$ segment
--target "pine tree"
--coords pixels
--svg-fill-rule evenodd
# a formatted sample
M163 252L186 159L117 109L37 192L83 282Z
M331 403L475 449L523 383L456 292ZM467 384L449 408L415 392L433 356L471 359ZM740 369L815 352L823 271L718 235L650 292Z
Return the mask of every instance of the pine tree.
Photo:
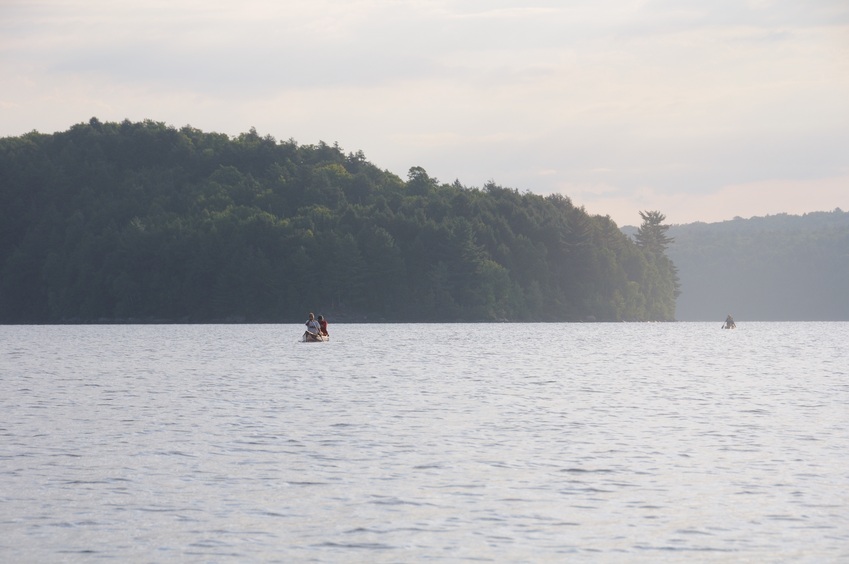
M637 245L642 248L656 254L661 255L665 253L667 247L674 239L665 235L670 225L662 225L666 218L665 215L658 211L639 211L643 221L635 237Z

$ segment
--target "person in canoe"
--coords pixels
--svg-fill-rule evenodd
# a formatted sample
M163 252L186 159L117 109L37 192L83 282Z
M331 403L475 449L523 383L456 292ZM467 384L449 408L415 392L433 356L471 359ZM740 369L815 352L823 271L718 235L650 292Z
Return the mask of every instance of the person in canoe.
M320 314L317 319L319 324L319 334L325 338L329 338L329 335L327 329L328 324L325 318Z
M727 317L723 326L724 329L732 329L736 328L736 324L733 319L730 313Z
M314 341L321 340L320 336L321 328L318 320L317 320L312 312L310 312L308 320L305 324L307 329L303 336L305 341Z

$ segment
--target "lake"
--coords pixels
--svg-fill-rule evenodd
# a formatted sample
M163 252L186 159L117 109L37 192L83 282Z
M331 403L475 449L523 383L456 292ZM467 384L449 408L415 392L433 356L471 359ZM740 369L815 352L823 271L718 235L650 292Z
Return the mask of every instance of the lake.
M722 330L720 318L715 323L567 324L330 324L331 343L299 343L303 325L162 325L0 326L0 560L7 562L561 562L565 561L836 562L849 560L849 323L738 323L737 330Z

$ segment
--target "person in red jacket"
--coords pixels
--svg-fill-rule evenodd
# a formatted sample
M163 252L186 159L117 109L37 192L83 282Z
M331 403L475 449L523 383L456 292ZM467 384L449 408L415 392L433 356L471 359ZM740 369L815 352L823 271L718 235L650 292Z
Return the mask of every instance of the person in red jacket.
M320 335L327 337L329 337L329 335L327 329L327 321L323 318L322 314L318 316L319 329Z

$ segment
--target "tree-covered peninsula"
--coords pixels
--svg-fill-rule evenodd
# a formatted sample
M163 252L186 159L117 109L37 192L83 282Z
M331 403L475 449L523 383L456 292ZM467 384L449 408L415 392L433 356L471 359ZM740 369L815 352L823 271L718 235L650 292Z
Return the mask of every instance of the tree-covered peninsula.
M646 240L633 242L608 217L590 216L561 195L542 197L489 183L480 189L439 182L420 167L411 168L405 180L368 162L361 152L345 154L337 145L301 145L260 135L253 129L236 137L150 121L103 123L94 118L63 132L0 138L0 323L133 322L299 322L309 310L320 311L333 321L486 321L673 320L677 287L675 268L658 242L658 215L645 215Z

